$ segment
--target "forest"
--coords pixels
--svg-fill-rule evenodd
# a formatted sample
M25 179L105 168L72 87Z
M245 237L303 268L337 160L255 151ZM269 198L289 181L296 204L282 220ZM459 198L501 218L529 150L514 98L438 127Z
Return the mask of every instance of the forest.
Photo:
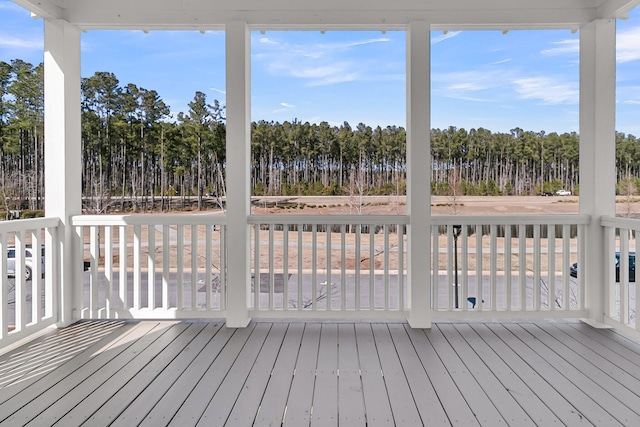
M140 87L132 83L122 84L112 72L99 72L82 80L82 185L84 208L87 213L124 211L168 210L170 200L182 200L183 206L193 201L198 210L204 207L203 200L225 194L225 107L217 100L209 100L204 92L196 92L186 111L173 115L157 91ZM251 150L251 182L253 195L387 195L406 194L406 132L401 126L374 127L361 123L354 126L346 122L341 125L302 122L294 119L282 123L262 120L252 123ZM508 134L481 128L468 130L451 127L431 130L432 158L423 160L425 165L432 164L432 193L439 195L530 195L549 193L562 188L579 193L579 135L575 133L535 132L514 127ZM46 147L43 131L43 64L35 65L17 59L0 63L0 210L21 209L42 210L44 203L44 169L43 154ZM619 193L632 194L639 189L640 145L635 136L616 133L616 161Z

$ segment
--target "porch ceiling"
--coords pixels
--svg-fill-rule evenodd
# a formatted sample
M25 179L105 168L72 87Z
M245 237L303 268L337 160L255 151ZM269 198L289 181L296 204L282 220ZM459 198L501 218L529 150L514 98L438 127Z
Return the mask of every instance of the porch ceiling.
M432 28L442 30L469 29L570 28L578 29L581 25L599 18L624 18L629 10L639 4L640 0L385 0L235 0L231 2L222 0L13 0L39 17L62 19L85 30L94 29L188 29L199 30L222 29L225 23L232 21L244 21L256 29L328 29L339 28L362 29L401 29L410 21L427 21L432 23Z

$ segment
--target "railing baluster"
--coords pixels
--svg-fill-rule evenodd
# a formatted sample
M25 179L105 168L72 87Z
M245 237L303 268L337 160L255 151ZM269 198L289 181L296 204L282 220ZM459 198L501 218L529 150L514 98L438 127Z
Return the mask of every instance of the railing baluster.
M297 302L297 306L298 310L303 310L303 282L302 278L303 272L303 235L302 224L297 224L298 232L297 245L298 250L297 255L298 266L297 277L298 281Z
M147 278L148 308L153 311L156 307L155 289L156 287L155 280L155 253L156 249L155 238L155 226L151 225L147 225L148 242L147 249Z
M205 253L204 270L205 278L204 276L205 296L205 308L208 310L212 309L212 270L213 266L212 253L212 245L213 233L215 229L215 226L209 225L204 225L205 231Z
M461 285L459 298L461 298L460 305L463 311L468 310L469 286L468 256L468 225L462 225L461 233L460 237L461 241L461 254L460 275Z
M534 235L534 248L533 271L533 276L534 276L532 289L534 306L535 311L540 311L541 307L542 289L540 269L541 269L541 240L540 225L536 223L533 227Z
M171 246L170 241L170 227L168 224L164 224L162 229L163 237L162 239L163 243L163 257L162 292L162 305L163 310L168 310L170 302L169 301L169 287L170 265Z
M23 230L16 232L14 237L15 241L14 247L15 249L14 287L15 297L15 331L21 331L24 329L26 322L25 274L24 239L24 233Z
M332 311L332 291L333 287L332 280L332 272L331 257L332 253L331 242L331 226L326 224L326 272L326 293L327 291L326 307L327 311Z
M104 227L105 243L105 269L104 273L105 279L105 290L106 294L105 299L105 309L107 318L112 318L114 315L112 302L113 284L113 227L108 225Z
M100 248L99 241L99 226L90 226L90 259L91 265L89 291L90 296L89 301L89 308L90 318L100 317L98 314L99 310L98 305L98 294L99 272L99 252Z
M355 270L355 297L356 299L355 304L356 310L361 310L361 261L361 224L356 224L355 249L355 258L354 262Z
M547 234L548 248L547 252L548 272L549 291L548 300L549 308L552 312L556 310L555 295L556 297L556 276L555 272L556 266L556 251L555 247L556 231L555 225L547 225Z
M191 225L190 233L191 263L190 285L191 301L190 305L192 310L198 310L197 296L198 276L198 266L197 262L198 248L198 240L197 225Z
M398 310L402 311L405 309L404 288L404 231L405 229L403 224L397 224L398 252L398 262L397 266L398 276Z
M119 258L118 262L119 266L119 293L121 304L119 308L124 311L129 308L128 293L127 272L128 268L127 253L127 225L119 225Z
M570 298L570 279L569 270L571 266L570 250L571 246L571 240L570 225L563 225L562 242L563 247L562 254L563 259L562 263L563 273L563 281L562 298L563 310L567 311L571 309Z
M289 289L288 285L289 277L289 251L288 253L289 245L289 225L284 223L283 228L283 244L282 242L283 258L283 310L288 310L288 301Z
M133 308L136 310L140 310L142 305L141 267L141 225L134 225L134 233L133 256L133 284L134 288L133 301Z
M317 308L317 225L313 223L312 228L312 282L311 303L311 307L314 312Z
M490 281L491 303L491 310L496 312L497 308L497 226L493 223L490 227Z
M179 311L184 309L184 265L184 226L179 223L176 227L176 237L177 241L176 252L176 262L177 266L176 281L176 291L177 295L176 300L176 307Z
M527 262L526 251L526 225L520 224L518 228L519 248L519 261L518 259L519 267L519 286L520 308L523 312L527 310L526 299L526 266Z
M483 272L482 268L483 260L483 250L482 252L483 244L482 242L483 238L483 232L481 224L475 224L476 236L476 284L477 288L476 292L476 309L479 311L483 311L483 297L484 299L483 290Z
M512 262L511 258L512 248L512 234L511 225L505 225L504 242L504 260L505 282L505 299L506 297L505 306L507 311L512 311Z
M275 255L274 250L274 224L269 224L269 239L268 243L269 251L269 295L269 309L272 310L274 309L275 283L274 260Z
M628 324L630 321L630 310L629 276L628 271L629 271L628 260L629 246L628 231L625 229L619 229L619 268L617 269L619 272L620 300L621 316L621 320L624 324Z
M447 225L446 228L446 283L446 299L447 297L446 306L447 310L452 310L456 308L455 293L455 289L458 285L456 281L453 262L454 258L457 257L457 249L454 243L454 227L451 225Z
M0 234L0 339L4 339L8 333L9 322L8 315L8 306L9 302L8 293L7 254L8 247L7 246L7 236L4 232ZM14 293L14 304L16 302Z
M369 224L369 309L373 311L376 307L375 304L375 239L374 226L371 224Z
M439 302L440 289L439 270L439 253L440 249L439 240L439 230L437 225L431 227L432 237L432 273L433 293L433 297L432 306L434 311L438 311L440 309Z
M578 308L583 309L585 308L585 301L584 270L585 262L587 261L585 257L586 249L586 238L585 240L586 226L582 225L578 227L578 244L579 248L578 253L578 264L581 271L578 271L578 279L579 283L578 296Z
M254 224L254 272L253 276L254 300L254 308L257 310L261 308L260 303L260 289L261 285L260 270L260 224Z
M219 289L219 296L220 300L219 307L222 311L226 309L226 264L226 242L227 238L226 233L226 225L220 225L220 233L219 252L220 256Z
M32 305L32 323L39 323L42 318L42 289L41 285L42 277L42 256L41 239L42 229L40 228L33 229L31 234L32 256L32 281L31 285Z
M341 237L340 241L341 253L341 261L340 284L340 302L341 300L340 309L343 310L347 310L346 297L346 225L341 225L340 228Z
M389 225L385 224L383 227L384 231L384 286L384 310L389 310L389 255L390 248L389 245Z

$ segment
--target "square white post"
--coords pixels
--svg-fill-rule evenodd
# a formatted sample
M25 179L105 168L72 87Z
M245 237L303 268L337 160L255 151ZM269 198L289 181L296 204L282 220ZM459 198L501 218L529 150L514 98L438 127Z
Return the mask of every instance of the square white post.
M247 220L250 213L250 123L251 119L250 96L250 32L246 22L231 22L226 25L226 110L227 116L226 153L227 163L226 174L227 242L227 313L226 326L231 327L246 327L250 320L248 312L250 281L250 236Z
M58 234L58 242L59 266L56 277L46 280L52 280L59 294L59 324L66 325L80 318L80 308L82 293L82 243L77 232L70 226L70 218L81 213L81 122L80 33L78 29L61 20L44 20L44 89L45 121L44 125L45 147L45 216L59 217L62 222ZM54 239L48 238L47 243Z
M586 229L583 259L587 261L584 266L585 300L586 307L589 311L589 318L584 320L595 326L604 326L604 293L607 286L604 265L607 256L604 230L600 223L600 218L605 215L615 215L615 186L616 182L615 163L615 49L616 31L615 20L596 20L581 28L580 39L580 213L590 215L591 222Z
M431 328L431 243L430 239L431 221L431 199L430 188L431 170L430 119L430 24L425 22L411 22L408 27L407 36L407 205L407 214L411 220L408 229L408 253L409 325L414 328Z

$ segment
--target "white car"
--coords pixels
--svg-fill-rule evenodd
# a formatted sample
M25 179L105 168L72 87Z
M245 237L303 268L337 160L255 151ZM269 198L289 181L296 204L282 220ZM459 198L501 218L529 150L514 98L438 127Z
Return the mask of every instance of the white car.
M24 262L25 274L25 280L31 280L34 260L32 251L32 247L25 247L25 258ZM11 277L15 277L16 252L15 247L9 247L7 250L7 275ZM44 272L44 257L45 251L44 246L42 246L40 259L41 265L41 272Z
M571 195L571 191L566 190L562 189L555 192L557 193L554 193L558 196L569 196Z

